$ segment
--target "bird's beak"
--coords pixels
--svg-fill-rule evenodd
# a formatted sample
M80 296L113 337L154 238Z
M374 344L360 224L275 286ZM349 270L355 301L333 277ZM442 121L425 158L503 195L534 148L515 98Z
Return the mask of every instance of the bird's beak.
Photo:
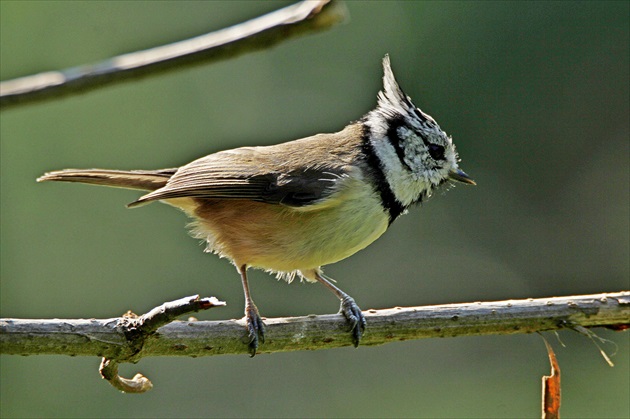
M472 179L463 171L459 169L454 170L449 172L449 177L450 179L455 181L472 185L476 185L476 182Z

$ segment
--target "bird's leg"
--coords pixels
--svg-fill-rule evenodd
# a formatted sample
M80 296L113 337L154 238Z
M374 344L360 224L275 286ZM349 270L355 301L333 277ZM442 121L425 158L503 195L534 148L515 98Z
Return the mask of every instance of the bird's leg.
M315 271L315 276L316 280L325 286L339 298L341 302L340 313L344 315L351 326L352 339L355 347L358 346L366 326L366 321L361 311L361 310L352 297L351 297L336 286L319 271Z
M249 342L248 344L251 358L255 355L258 347L259 341L264 344L264 326L258 310L251 297L247 277L247 266L243 264L238 270L241 277L245 299L245 316L249 338Z

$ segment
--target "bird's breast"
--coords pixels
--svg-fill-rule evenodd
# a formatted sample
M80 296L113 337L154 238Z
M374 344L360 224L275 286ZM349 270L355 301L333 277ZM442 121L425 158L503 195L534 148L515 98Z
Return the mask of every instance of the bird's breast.
M372 187L359 179L350 179L343 188L318 204L306 208L264 203L247 200L223 199L198 200L195 212L196 221L193 233L196 237L205 239L208 243L208 250L230 259L238 266L245 265L280 272L312 269L341 260L366 247L384 233L387 228L389 219L382 206L380 199Z

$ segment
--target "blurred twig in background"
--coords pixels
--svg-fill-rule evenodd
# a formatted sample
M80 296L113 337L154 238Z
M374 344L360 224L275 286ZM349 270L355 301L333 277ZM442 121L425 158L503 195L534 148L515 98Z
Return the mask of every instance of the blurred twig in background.
M230 58L245 53L268 48L296 36L327 29L345 20L347 15L345 7L337 0L318 0L316 1L304 1L231 27L182 41L115 57L93 65L87 65L59 71L51 71L7 81L0 83L0 109L58 98L68 95L82 93L117 83L136 79L169 71Z

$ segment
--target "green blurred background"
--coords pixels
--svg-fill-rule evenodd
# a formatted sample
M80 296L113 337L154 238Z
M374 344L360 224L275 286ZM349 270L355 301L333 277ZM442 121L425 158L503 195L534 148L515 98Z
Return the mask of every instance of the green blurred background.
M244 145L267 145L320 132L336 131L373 108L381 82L381 58L388 52L401 87L455 139L465 169L478 183L478 187L458 187L429 201L395 223L385 236L359 254L326 269L363 309L629 290L629 2L347 2L351 21L328 32L292 40L269 50L69 98L1 113L1 317L96 318L117 316L128 309L141 313L164 301L196 293L227 299L228 306L199 316L202 320L242 317L242 291L235 269L226 261L204 254L200 245L186 235L186 217L163 204L128 211L123 205L139 196L136 192L79 185L34 183L43 171L71 167L96 167L128 169L173 167L214 151ZM266 355L213 357L198 359L154 358L121 369L124 376L140 371L152 379L156 388L143 396L120 394L98 377L98 358L1 356L1 417L104 417L292 417L540 417L540 377L550 371L541 336L519 335L401 342L380 347ZM84 64L218 29L284 6L288 2L20 2L0 1L1 80ZM617 344L603 344L617 366L609 369L590 340L571 331L560 332L563 348L551 333L546 335L556 349L563 375L563 416L568 417L629 417L629 335L600 329L595 332ZM250 274L253 294L264 317L336 312L338 303L323 286L295 283L289 286L259 271Z

